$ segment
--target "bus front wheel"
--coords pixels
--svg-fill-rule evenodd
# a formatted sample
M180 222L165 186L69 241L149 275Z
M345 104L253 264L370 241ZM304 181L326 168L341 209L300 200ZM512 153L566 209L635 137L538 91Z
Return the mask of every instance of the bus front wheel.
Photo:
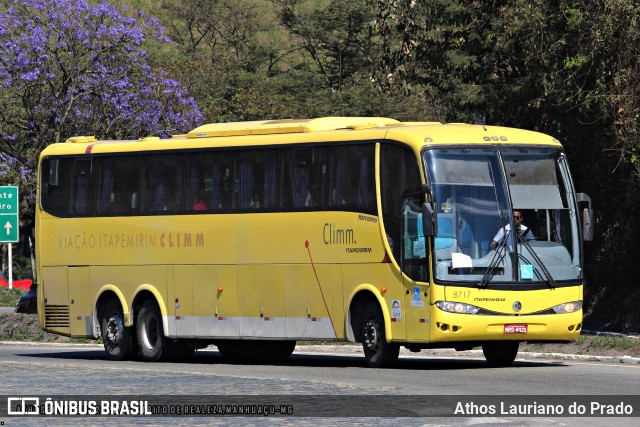
M519 346L519 342L513 341L500 341L496 342L491 342L487 343L482 346L484 356L489 364L496 367L503 367L510 366L514 361L517 355Z
M365 308L362 325L362 341L364 354L368 365L374 368L388 367L394 364L397 360L399 353L399 344L387 343L383 317L380 308L376 302L369 302Z
M101 320L101 333L105 350L109 358L116 361L129 360L134 359L138 352L138 347L135 339L135 335L132 327L125 327L124 322L123 310L118 300L112 298L106 304L102 311Z
M162 323L162 317L155 301L147 300L142 305L137 315L137 319L136 326L139 349L143 359L148 362L162 361L170 356L170 343L164 335Z

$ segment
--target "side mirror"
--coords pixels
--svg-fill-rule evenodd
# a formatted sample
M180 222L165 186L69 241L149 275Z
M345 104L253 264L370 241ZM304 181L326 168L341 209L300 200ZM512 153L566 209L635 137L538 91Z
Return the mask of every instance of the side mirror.
M435 207L435 200L432 188L424 183L422 189L425 195L425 201L422 206L422 210L423 232L424 236L433 236L437 235L437 221Z
M437 233L437 227L431 202L424 202L422 206L422 210L423 232L424 236L435 236Z
M578 193L576 196L578 203L587 203L587 207L582 210L582 214L583 238L584 241L592 241L594 232L594 213L591 207L591 198L587 194L583 193Z

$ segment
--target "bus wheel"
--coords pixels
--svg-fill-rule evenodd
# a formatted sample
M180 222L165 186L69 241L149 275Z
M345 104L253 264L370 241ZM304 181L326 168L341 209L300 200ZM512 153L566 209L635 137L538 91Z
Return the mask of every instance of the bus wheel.
M146 300L142 305L137 315L137 319L136 326L139 349L144 360L150 362L162 361L166 358L171 356L170 343L164 335L162 323L162 317L156 303L150 300Z
M137 345L133 328L124 326L124 318L122 309L119 301L115 299L110 299L102 311L101 321L101 333L105 350L109 358L116 361L129 360L134 359L138 352Z
M519 346L519 342L511 341L501 341L497 342L490 342L483 345L482 347L484 355L488 363L496 367L503 367L510 366L514 361L517 355Z
M399 353L399 345L387 342L385 336L385 329L383 317L377 302L369 302L364 311L362 337L362 341L365 358L369 366L375 368L388 367L394 364L397 360Z

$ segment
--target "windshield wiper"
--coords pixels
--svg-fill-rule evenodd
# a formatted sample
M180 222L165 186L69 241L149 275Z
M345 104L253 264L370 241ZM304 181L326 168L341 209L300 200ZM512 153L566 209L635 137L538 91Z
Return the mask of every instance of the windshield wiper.
M511 230L505 230L503 238L498 245L493 256L485 273L482 279L478 285L479 288L486 288L493 276L493 272L497 266L500 261L504 258L501 254L502 250L505 249L505 256L506 254L506 247L510 231Z
M547 279L547 282L550 288L556 288L556 283L552 276L541 259L533 249L526 239L525 239L523 235L516 233L518 237L519 242L523 244L528 250L543 272Z

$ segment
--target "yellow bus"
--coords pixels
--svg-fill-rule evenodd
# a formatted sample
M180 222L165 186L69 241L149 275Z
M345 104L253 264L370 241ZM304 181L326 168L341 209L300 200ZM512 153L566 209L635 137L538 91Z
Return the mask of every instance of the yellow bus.
M282 359L292 354L297 340L362 342L366 362L373 367L386 367L397 361L400 345L414 351L429 348L470 349L481 346L489 363L503 367L514 362L520 342L567 342L577 339L581 330L583 289L582 240L590 237L592 213L588 196L575 193L562 145L550 136L530 131L481 125L400 122L389 118L331 117L311 119L207 124L169 140L150 137L134 141L108 141L82 135L47 147L40 156L36 227L39 319L45 331L73 337L102 338L108 358L120 360L138 357L148 361L185 359L196 349L215 344L225 358Z

